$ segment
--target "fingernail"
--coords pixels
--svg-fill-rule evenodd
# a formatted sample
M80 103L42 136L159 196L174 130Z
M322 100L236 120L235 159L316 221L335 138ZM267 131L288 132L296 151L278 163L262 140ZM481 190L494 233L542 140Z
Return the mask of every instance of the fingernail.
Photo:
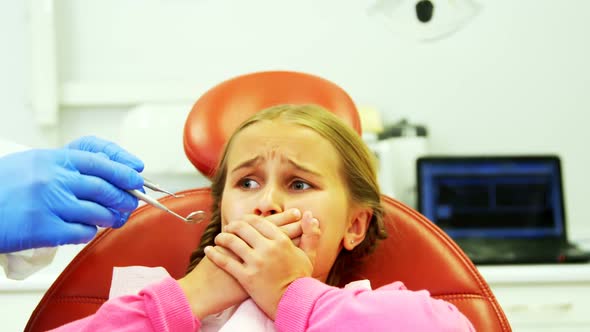
M204 249L204 251L206 254L211 250L211 246L206 246Z
M121 214L119 222L114 228L119 228L123 226L126 222L128 219L131 213L132 212L125 212Z
M299 209L293 209L292 208L291 213L294 217L299 218L301 217L301 213Z
M115 209L111 208L108 209L113 213L114 217L114 219L113 223L107 226L105 224L104 228L105 227L119 228L124 222L123 217L121 212Z
M319 226L319 220L315 218L314 217L311 221L312 224L315 225Z

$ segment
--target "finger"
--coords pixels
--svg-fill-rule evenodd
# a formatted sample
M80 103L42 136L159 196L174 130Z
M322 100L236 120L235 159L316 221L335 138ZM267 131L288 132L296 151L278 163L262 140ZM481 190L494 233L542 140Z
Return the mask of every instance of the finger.
M256 229L248 222L239 220L240 221L234 221L227 224L224 229L224 232L233 234L237 236L245 242L252 248L254 248L263 244L263 242L267 240L263 234L262 234ZM259 217L258 217L260 219L264 219Z
M319 243L321 232L319 226L319 221L315 218L312 217L311 213L305 212L302 221L302 228L303 232L299 246L299 248L303 250L313 264L315 261L316 253Z
M58 217L69 223L77 223L92 226L111 227L120 225L121 221L121 216L119 212L115 210L111 210L93 202L80 200L76 200L75 202L66 203L63 208L55 212Z
M120 215L119 222L114 224L113 224L112 228L119 228L123 226L128 220L132 212L121 212Z
M263 239L273 239L277 237L277 233L282 233L282 231L274 224L267 219L266 218L254 215L245 215L243 221L247 224L257 233L261 235ZM231 227L235 227L242 226L238 223L232 223L227 224Z
M68 244L75 244L86 243L92 240L96 235L97 231L97 227L89 225L74 223L69 223L61 233L62 242L57 245Z
M143 179L137 171L125 165L109 160L107 160L94 153L82 151L70 150L67 156L72 166L82 174L99 177L121 189L140 189L143 185Z
M144 167L144 164L139 158L125 150L117 144L111 142L111 143L104 146L102 152L108 155L111 160L121 163L130 167L139 172L143 171Z
M93 239L97 231L97 227L81 224L64 222L64 221L55 217L53 220L54 227L46 228L38 228L33 230L33 235L35 238L40 240L39 245L43 247L51 247L66 244L74 244L85 243Z
M97 203L107 208L110 208L118 210L122 212L129 212L135 210L138 205L138 200L127 192L120 189L108 182L100 178L94 176L80 175L78 176L73 176L69 182L68 185L71 191L78 199L90 201Z
M96 154L97 156L107 160L111 160L110 159L106 154L101 152L97 152Z
M283 226L279 227L279 229L291 239L293 239L301 236L302 235L302 231L301 222L295 222L293 223L287 224Z
M241 278L244 274L244 268L243 264L234 258L229 255L225 254L217 247L207 246L204 250L205 254L210 261L236 279L241 281Z
M68 144L67 148L96 153L103 153L109 157L109 159L126 165L139 172L143 171L144 164L141 160L116 144L116 143L92 136L84 136Z
M240 258L231 251L230 250L220 246L216 246L215 248L223 254L228 256L238 261L242 262Z
M113 224L109 226L103 226L101 227L119 228L123 226L127 221L132 212L122 212L118 210L110 208L108 208L115 217L115 220Z
M245 261L249 258L252 253L252 247L245 241L241 238L234 234L228 233L221 233L216 236L214 240L215 244L228 250L238 257L243 261Z
M281 226L294 222L298 221L301 217L301 211L298 209L294 208L288 210L281 213L275 214L265 217L268 221L272 222L274 225Z

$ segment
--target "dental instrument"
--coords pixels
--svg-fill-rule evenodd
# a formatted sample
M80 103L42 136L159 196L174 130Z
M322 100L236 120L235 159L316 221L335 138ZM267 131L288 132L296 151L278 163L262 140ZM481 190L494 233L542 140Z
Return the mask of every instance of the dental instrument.
M144 177L143 176L144 182L144 186L154 191L159 192L165 193L176 198L182 197L185 195L177 195L171 192L164 189L157 184L148 179Z
M192 224L198 224L206 219L206 213L201 210L191 212L187 217L183 217L170 209L161 203L156 199L138 190L125 190L129 193L140 200L145 202L182 220L187 223ZM170 195L177 198L182 197L185 195L176 195L169 191L165 190L158 185L149 180L144 178L144 186L155 191L162 192Z

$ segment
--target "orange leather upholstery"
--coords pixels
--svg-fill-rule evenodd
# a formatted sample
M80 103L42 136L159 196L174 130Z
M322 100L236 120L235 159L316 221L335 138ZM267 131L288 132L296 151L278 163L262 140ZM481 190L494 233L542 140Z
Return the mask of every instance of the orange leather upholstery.
M173 217L149 206L143 206L136 210L123 228L103 231L70 263L47 292L31 316L25 331L46 330L94 313L108 297L113 267L134 265L164 266L175 279L183 276L190 254L197 246L205 224L195 225L183 224ZM478 331L511 331L510 327L504 314L487 284L470 261L449 237L414 210L391 198L383 196L386 213L385 222L390 235L352 279L370 279L374 288L399 280L412 290L427 289L433 296L452 302L469 318ZM314 103L322 105L340 115L360 133L360 124L354 104L343 90L329 81L307 74L284 72L263 72L234 78L213 88L198 100L187 120L184 145L188 157L204 174L211 174L225 140L237 125L254 112L271 105L285 103ZM198 209L209 211L211 204L209 188L186 190L183 198L164 198L159 201L183 215Z
M203 175L211 177L222 150L223 145L239 124L258 111L279 104L316 104L322 106L336 114L360 134L361 130L359 115L353 102L346 92L332 82L318 77L296 72L272 71L240 76L226 81L209 90L196 102L185 124L184 137L184 146L187 157Z

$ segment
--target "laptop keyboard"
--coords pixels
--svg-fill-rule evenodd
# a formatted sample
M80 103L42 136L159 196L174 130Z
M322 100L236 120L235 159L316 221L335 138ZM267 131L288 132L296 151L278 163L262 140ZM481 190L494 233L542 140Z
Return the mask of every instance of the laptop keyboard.
M505 264L528 263L555 263L567 261L568 258L576 256L574 251L580 251L575 247L566 243L561 243L554 240L539 239L523 240L497 240L483 239L473 240L462 239L457 241L458 244L472 261L477 264Z

